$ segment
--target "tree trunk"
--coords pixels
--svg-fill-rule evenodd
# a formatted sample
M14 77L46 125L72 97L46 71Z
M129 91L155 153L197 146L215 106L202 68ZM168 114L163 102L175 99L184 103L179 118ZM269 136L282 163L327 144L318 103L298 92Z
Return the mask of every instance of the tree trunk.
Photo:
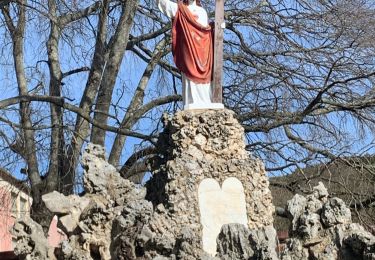
M31 113L30 102L21 102L19 111L23 136L24 145L24 155L28 168L27 173L30 181L33 200L33 208L37 209L41 202L41 191L42 181L39 173L37 156L36 151L35 139L33 127L30 116ZM25 12L26 0L20 0L17 6L19 11L17 24L14 24L9 13L9 9L5 6L2 10L3 14L6 19L8 29L12 37L13 49L13 56L17 82L19 95L28 95L28 90L24 65L24 38L26 23L26 16ZM31 216L34 220L38 221L42 214L39 214L40 210L33 210Z
M100 86L95 108L94 119L99 122L107 123L108 115L114 87L117 76L129 39L129 34L134 21L134 17L138 4L138 0L124 0L122 4L122 11L120 20L117 26L116 31L109 44L109 58L104 70L103 79ZM106 131L97 127L93 127L91 135L91 142L104 146Z
M144 98L144 92L146 88L153 71L155 67L159 61L165 53L165 46L168 41L164 38L156 47L153 53L152 57L145 70L139 82L136 90L131 102L125 115L121 123L120 128L123 129L131 129L134 124L140 119L134 115L134 112L138 110L142 106ZM109 156L109 163L116 166L119 165L120 158L127 136L123 135L117 134Z
M87 83L80 103L80 107L84 113L86 113L89 117L101 81L104 68L108 56L106 53L107 24L107 20L109 5L108 0L104 0L101 11L99 15L98 31L96 39L95 50ZM69 189L64 191L64 193L68 193L72 192L72 189L75 178L75 172L78 164L80 152L82 148L84 141L88 137L90 129L90 123L79 115L77 115L74 131L70 146L67 151L67 156L64 162L64 169L65 175L62 180L62 181L66 187L72 187Z
M58 190L60 191L64 190L64 185L58 189L59 182L59 178L63 173L63 154L64 145L63 122L63 115L61 107L51 103L50 105L51 117L50 115L52 126L51 133L50 156L50 161L48 173L47 186L48 191ZM47 44L48 60L50 76L49 95L60 97L61 95L61 86L62 74L60 66L58 45L60 37L60 30L57 17L55 0L50 0L48 3L50 15L55 18L50 20L50 35Z

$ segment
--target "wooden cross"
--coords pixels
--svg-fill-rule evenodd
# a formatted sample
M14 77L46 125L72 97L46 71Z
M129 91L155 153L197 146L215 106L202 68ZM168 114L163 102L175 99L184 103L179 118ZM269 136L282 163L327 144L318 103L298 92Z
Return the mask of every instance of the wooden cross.
M224 0L216 0L215 13L215 20L214 51L214 55L213 78L213 103L222 103L222 85L223 63L223 43L224 19Z

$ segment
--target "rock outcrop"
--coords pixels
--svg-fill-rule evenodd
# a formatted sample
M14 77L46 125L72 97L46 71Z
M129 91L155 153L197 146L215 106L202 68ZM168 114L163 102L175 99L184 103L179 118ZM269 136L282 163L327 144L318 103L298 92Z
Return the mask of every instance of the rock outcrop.
M278 257L275 250L277 245L276 232L272 226L268 226L257 229L250 230L243 225L237 224L229 224L223 226L221 231L217 239L218 249L218 255L219 259L229 260L234 259L249 259L276 260Z
M46 194L42 198L49 211L58 216L59 220L58 225L68 235L68 240L62 242L61 247L55 249L55 254L51 253L52 249L47 247L47 240L40 225L29 219L17 222L12 232L16 237L17 241L15 249L15 253L19 255L20 259L36 260L45 259L69 259L74 260L79 259L83 260L98 259L134 259L143 252L137 252L138 239L141 242L145 235L142 231L143 226L148 222L153 211L152 204L144 199L146 192L145 188L139 187L127 180L123 179L113 166L108 163L104 158L105 153L103 148L89 143L82 159L82 165L84 169L84 183L87 193L82 197L75 195L66 196L57 192Z
M269 225L273 223L274 208L268 180L263 163L258 159L252 158L245 148L244 135L244 129L237 120L233 111L227 110L212 110L194 111L189 110L177 112L174 116L164 116L164 130L159 139L158 148L162 153L162 157L154 172L154 177L148 184L148 198L155 205L164 204L176 212L183 212L192 219L191 221L197 222L196 208L196 196L192 196L197 190L197 183L206 178L212 178L222 183L229 177L235 177L240 180L244 187L247 211L253 213L248 215L248 228L255 228Z
M83 164L85 171L85 184L89 183L92 193L87 193L82 197L74 195L67 196L54 192L43 196L43 200L51 212L59 216L60 220L59 225L68 234L68 240L63 242L60 248L49 248L41 226L30 219L19 220L12 230L17 241L15 251L20 259L83 259L203 259L207 260L230 259L278 259L275 249L277 245L275 230L269 225L252 229L240 224L227 224L223 226L217 238L217 255L212 256L203 251L200 244L200 225L167 226L173 213L161 203L153 209L152 203L145 199L145 190L120 177L118 173L103 159L104 151L101 147L89 145L83 157ZM375 259L375 237L358 224L352 223L350 211L342 200L330 197L325 187L320 183L309 196L296 195L287 203L286 210L291 222L290 236L285 249L279 256L282 260L313 259ZM119 192L113 192L114 186Z
M179 111L174 116L165 116L164 121L165 130L159 138L158 149L161 153L160 159L154 167L153 177L147 184L147 199L151 201L156 209L150 224L150 230L155 233L159 244L155 253L171 258L194 259L200 259L204 254L204 226L201 222L205 209L201 212L198 194L199 187L203 180L211 179L211 183L216 182L220 188L228 178L235 178L242 184L244 193L245 223L248 229L258 229L268 226L272 228L274 208L267 178L263 163L259 160L251 157L245 148L244 131L233 112L228 110L211 110L191 111ZM218 201L211 206L226 210L221 204L225 201ZM189 243L184 245L186 234L190 234ZM211 222L221 222L214 215ZM180 248L179 253L176 253L176 248ZM239 203L235 199L232 204ZM219 227L217 234L221 231Z
M25 259L29 260L46 259L55 260L56 258L54 254L53 248L49 247L47 239L44 234L42 226L37 223L29 217L26 217L17 221L11 230L12 234L17 242L14 248L14 252L21 260Z
M58 253L60 259L77 259L77 255L82 259L135 259L137 256L136 239L142 228L148 221L153 210L152 204L144 199L146 192L144 188L137 187L129 181L122 178L115 168L106 161L104 149L100 146L89 144L82 158L82 165L84 169L84 183L87 193L77 204L77 198L73 195L67 197L72 206L79 214L79 222L75 222L76 218L76 214L68 214L52 207L48 207L45 197L43 197L47 207L60 218L71 217L71 223L76 223L74 228L70 227L69 240L64 242ZM65 226L64 231L69 228Z
M205 259L250 259L258 256L264 259L275 259L275 231L272 226L274 209L266 175L262 162L249 156L245 149L243 129L231 111L226 110L206 111L182 111L171 117L165 117L165 131L161 134L157 147L160 152L159 160L155 160L153 176L146 188L137 186L121 177L114 167L105 160L105 153L103 148L89 143L82 157L82 166L84 170L84 185L86 193L82 198L76 195L65 196L57 192L44 195L42 199L49 211L59 217L59 227L68 235L68 240L55 250L55 256L59 259ZM241 210L236 211L242 224L231 224L231 211L225 214L218 220L217 241L217 251L215 236L211 239L214 243L213 251L210 255L203 249L202 242L203 225L200 220L206 209L199 209L198 192L201 182L208 179L219 187L217 193L219 197L222 183L226 183L228 188L225 194L231 194L233 202L225 201L227 206L238 203L236 195L241 199ZM17 247L22 248L27 234L19 234ZM221 231L221 224L226 224ZM215 206L211 205L206 203L206 207ZM218 205L223 201L217 201Z
M290 238L287 242L285 251L281 255L281 259L285 260L304 259L375 259L375 237L364 229L361 225L352 223L350 210L340 198L330 198L327 190L321 182L313 190L312 194L305 197L297 194L287 203L286 210L291 221Z
M102 259L152 259L156 260L177 259L189 260L202 259L206 260L231 259L295 260L304 259L375 259L375 238L361 226L352 222L350 211L343 201L337 198L330 198L326 189L321 183L307 196L296 195L287 203L286 210L290 223L290 236L285 249L280 255L276 254L276 233L272 225L274 209L263 164L258 160L249 157L244 148L243 131L232 112L225 110L220 111L181 111L171 118L165 117L165 129L159 140L160 158L153 163L153 177L145 187L140 187L122 178L115 168L106 161L104 148L89 143L82 157L82 166L84 170L84 184L86 193L82 197L75 195L66 196L57 192L46 194L42 198L49 211L59 217L59 227L66 232L68 239L55 249L49 247L41 226L30 219L19 220L12 229L16 240L15 253L22 259L34 260L45 259L91 260ZM222 219L231 219L230 212L226 215L218 222L220 227L214 249L214 254L205 252L202 237L204 226L200 221L205 209L200 208L198 191L202 180L209 180L210 185L218 183L224 187L227 179L231 198L240 198L245 206L245 213L241 210L235 211L245 223L241 224L226 223L221 227ZM225 211L229 201L216 201L219 209ZM221 193L216 190L211 194Z

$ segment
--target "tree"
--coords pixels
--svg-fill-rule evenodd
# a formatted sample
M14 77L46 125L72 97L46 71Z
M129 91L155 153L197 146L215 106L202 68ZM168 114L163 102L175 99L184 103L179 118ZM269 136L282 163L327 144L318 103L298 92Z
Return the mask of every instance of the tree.
M170 51L170 23L159 13L153 0L106 0L98 1L13 0L1 2L0 30L3 37L2 42L1 75L4 92L0 101L2 129L1 144L5 167L12 169L12 159L24 161L34 200L33 215L36 220L44 210L40 199L42 194L55 190L70 194L80 178L78 163L80 152L85 142L89 141L106 146L109 152L109 161L121 170L122 176L129 177L149 170L147 162L158 153L154 146L161 128L159 119L164 111L175 112L181 98L178 94L180 76L172 61ZM299 0L273 0L251 1L234 0L225 2L226 14L224 100L226 106L236 112L245 129L248 142L248 150L265 161L268 170L278 175L318 163L347 162L350 156L373 152L374 110L375 98L372 86L375 74L372 32L374 7L371 1L360 0L334 1ZM134 150L129 137L136 137L142 143ZM213 16L213 3L203 2ZM365 169L362 164L349 164L358 169ZM358 202L363 201L363 196L357 196ZM8 96L14 89L17 85L17 92Z

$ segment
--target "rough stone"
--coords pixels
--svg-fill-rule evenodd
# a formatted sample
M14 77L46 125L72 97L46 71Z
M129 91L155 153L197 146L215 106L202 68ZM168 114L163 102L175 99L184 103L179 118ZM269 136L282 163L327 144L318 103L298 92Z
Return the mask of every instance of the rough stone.
M351 218L351 214L350 210L346 206L344 202L344 201L339 198L331 198L333 199L329 199L327 203L325 203L323 207L321 216L323 224L328 227L339 224L347 224L352 222Z
M152 204L144 199L146 193L145 188L136 187L133 183L122 178L115 168L105 160L104 148L89 143L82 158L82 165L84 169L84 183L87 193L82 197L74 195L65 196L57 192L44 195L42 199L48 209L59 217L59 225L67 232L68 240L63 242L52 257L44 258L48 251L46 247L47 239L37 225L30 220L19 222L15 225L17 244L20 249L17 253L21 255L26 253L29 257L36 253L41 257L29 259L54 259L55 255L59 259L83 260L100 259L134 259L139 254L137 244L142 242L144 247L149 239L144 238L148 236L153 237L144 227L149 221L152 214ZM37 235L21 232L25 225L34 225L30 229L36 231ZM35 244L34 248L28 249L31 245Z
M242 184L244 192L244 200L247 220L239 221L251 229L261 228L272 224L274 208L267 178L263 163L259 160L252 158L245 148L244 131L233 112L225 110L211 110L181 111L172 116L166 115L163 120L166 129L160 134L157 149L162 152L158 161L153 166L153 176L147 184L147 198L157 207L162 204L165 212L156 212L150 222L150 230L156 234L155 240L168 234L177 238L174 248L181 248L185 244L179 240L181 236L181 230L186 227L196 226L192 242L184 247L184 254L157 253L169 257L173 255L186 258L199 259L205 255L203 248L206 243L201 240L205 224L201 222L204 218L203 212L207 213L206 206L200 207L200 201L198 192L200 183L206 179L213 179L218 183L218 187L222 186L226 179L235 177ZM215 234L209 239L212 243L210 254L215 255ZM220 202L215 204L219 207L225 204ZM221 230L218 226L216 233ZM219 226L227 222L217 224Z
M54 192L49 193L42 196L42 199L46 206L48 210L55 214L55 215L59 217L59 227L66 233L72 233L77 226L79 222L79 218L84 209L89 205L90 199L82 197L75 195L66 196L58 192L54 191Z
M12 235L15 237L16 243L14 248L14 252L18 257L20 259L32 260L49 259L54 260L56 258L53 252L53 248L48 246L47 238L45 237L42 226L37 223L30 218L26 217L27 218L20 219L16 222L11 231Z
M320 214L323 206L323 202L320 200L316 198L317 197L313 195L310 195L306 196L306 202L305 211L310 212L308 213L313 213Z
M322 201L322 202L326 202L329 195L328 191L322 182L319 182L317 186L313 187L313 196L318 199Z
M370 233L366 231L362 230L357 230L351 234L344 239L343 241L344 245L345 245L351 248L355 254L360 256L363 255L363 256L367 255L367 257L374 254L375 252L375 237Z
M286 260L296 260L309 259L309 253L307 248L304 248L303 243L300 239L292 238L291 238L287 240L286 246L284 251L282 252L281 259Z
M245 225L237 224L225 224L222 228L217 240L218 247L217 250L218 254L216 255L221 259L236 259L240 260L245 259L274 260L278 259L276 251L276 230L271 226L261 227L263 228L249 230Z
M144 199L145 190L122 178L108 166L103 156L103 149L94 149L90 144L87 152L93 151L98 157L89 156L91 167L83 167L89 171L93 168L96 173L101 171L99 165L103 167L102 181L97 180L99 176L88 172L85 184L90 185L92 193L86 193L83 197L73 196L66 196L56 193L45 195L43 199L50 210L63 217L71 217L74 208L79 220L73 232L68 234L68 240L62 242L61 246L54 251L49 247L41 226L30 219L17 220L12 232L16 240L15 252L20 259L58 259L79 260L110 259L181 259L185 260L252 259L278 259L276 253L275 231L271 225L262 225L258 223L249 229L247 224L227 224L223 226L217 238L217 254L213 257L202 249L202 227L199 221L200 213L196 211L197 201L194 195L198 188L196 179L179 162L184 162L185 157L181 156L175 160L169 160L159 168L161 170L153 177L160 182L154 182L159 192L148 193L158 195L149 201ZM320 185L305 197L298 194L288 202L286 210L291 222L291 236L280 256L281 260L318 259L340 259L344 260L355 259L375 260L375 237L358 224L351 223L350 212L343 201L336 198L329 198L324 186ZM246 160L242 161L230 160L219 159L214 165L206 161L198 161L205 174L207 166L213 173L228 174L233 171L227 171L231 166L243 172L250 162ZM246 197L250 194L252 198L265 199L268 204L270 199L260 191L254 189L249 193L244 192ZM258 183L263 177L259 174L255 174L251 184L263 186L266 190L267 185ZM248 214L248 218L254 221L261 218L258 211L254 210L254 216ZM57 207L52 203L55 198L61 200L61 208ZM254 164L252 170L257 171L263 170L262 165ZM203 121L215 124L204 116ZM183 183L179 179L177 172L182 175ZM187 130L184 135L191 136ZM95 160L99 161L97 165L93 165ZM225 180L229 176L224 176L221 180ZM108 173L103 170L110 169ZM93 175L94 181L90 179Z
M66 196L57 193L47 194L43 198L50 211L59 215L60 223L68 233L68 240L63 242L55 251L55 258L73 260L114 259L179 259L188 260L203 259L208 260L219 259L221 256L212 256L203 250L202 243L203 230L201 220L198 191L200 183L207 178L215 179L220 188L228 178L236 178L243 188L242 198L245 214L242 227L234 228L229 223L222 241L217 245L227 257L238 255L239 259L250 258L252 252L262 259L273 259L275 232L267 228L272 225L274 208L264 165L260 160L252 158L245 149L244 130L236 119L234 113L228 110L207 110L203 111L182 111L164 118L165 128L161 134L157 145L160 155L151 165L153 176L146 188L137 186L129 181L122 178L116 169L106 161L104 148L89 143L82 156L82 166L84 170L84 185L86 193L83 197L75 196ZM38 251L46 250L40 254L48 255L48 248L38 247L28 250L28 242L38 239L22 232L17 238L18 248L26 247L22 252L28 256ZM54 199L61 201L61 209L53 204ZM45 240L44 236L40 234L41 240ZM240 239L240 243L235 242Z
M227 260L232 259L250 259L254 256L254 252L251 247L250 240L249 241L250 230L245 226L241 224L227 224L222 227L220 234L217 239L218 248L217 249L219 258Z
M251 246L254 251L254 259L265 260L274 260L278 259L278 257L276 251L277 244L276 235L276 231L273 226L269 225L269 226L262 227L258 229L256 229L250 230L250 233L249 238Z
M314 239L319 238L321 230L323 229L320 221L320 217L318 214L305 212L299 218L298 224L298 228L297 232L305 239Z
M375 237L370 233L365 231L361 225L352 223L350 210L341 199L335 198L329 198L329 194L323 184L319 182L319 185L313 189L312 193L304 197L300 195L295 195L292 200L288 201L286 209L288 215L292 221L291 226L291 238L287 241L285 249L281 255L281 260L308 259L341 259L345 260L354 259L374 259L375 245Z
M307 202L306 198L298 194L296 194L292 199L288 201L286 207L286 211L288 215L288 218L292 221L292 225L291 227L292 231L296 231L298 223L299 218L304 211L306 206Z

